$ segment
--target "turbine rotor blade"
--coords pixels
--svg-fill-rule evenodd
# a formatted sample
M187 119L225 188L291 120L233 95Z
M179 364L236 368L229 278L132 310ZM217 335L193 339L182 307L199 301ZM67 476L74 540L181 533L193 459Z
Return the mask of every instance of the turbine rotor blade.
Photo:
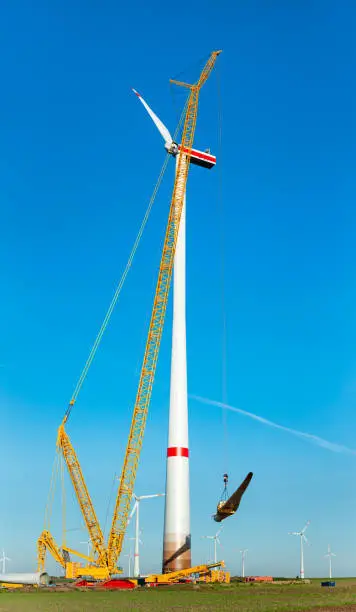
M305 525L301 531L302 534L304 534L304 533L308 527L310 523L310 521L307 521Z
M137 499L136 500L136 501L132 509L128 519L127 525L129 525L130 520L131 520L134 514L137 509L138 503L139 503Z
M166 496L165 495L164 493L160 493L156 494L146 495L140 496L140 499L147 499L154 498L162 496Z
M146 102L138 92L134 88L133 91L139 99L143 105L153 121L161 135L167 144L171 145L173 141L172 137L169 131L166 127L158 117L152 110Z

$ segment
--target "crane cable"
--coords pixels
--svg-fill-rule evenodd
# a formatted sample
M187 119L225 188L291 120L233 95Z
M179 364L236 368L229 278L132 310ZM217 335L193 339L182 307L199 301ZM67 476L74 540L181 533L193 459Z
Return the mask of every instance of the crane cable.
M226 316L225 257L224 209L223 195L222 148L222 103L220 73L218 65L216 71L217 89L218 111L218 158L220 162L218 165L218 208L220 236L220 273L221 295L221 318L222 326L221 349L222 367L221 371L222 397L222 403L227 403L227 320ZM227 469L229 462L229 450L228 446L229 442L227 418L227 411L222 407L223 439L223 452L224 470ZM224 479L226 491L227 483ZM229 476L224 473L224 478Z
M109 323L110 319L119 297L123 286L133 261L146 225L157 194L167 167L170 155L171 154L167 153L157 181L152 194L138 233L125 268L100 328L83 369L79 378L64 416L63 423L67 422L73 407L76 401L97 351L104 333ZM185 105L176 129L174 136L175 141L180 129L185 115L186 105Z
M57 447L56 450L51 476L50 485L46 507L45 512L44 525L44 529L50 531L50 523L55 494L57 479L59 471L59 450Z

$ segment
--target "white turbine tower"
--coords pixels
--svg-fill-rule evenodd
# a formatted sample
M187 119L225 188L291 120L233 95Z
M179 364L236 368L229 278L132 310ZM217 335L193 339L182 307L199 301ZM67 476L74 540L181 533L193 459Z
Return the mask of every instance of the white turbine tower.
M6 572L6 561L11 561L11 559L6 556L5 553L4 548L2 551L2 556L0 559L0 563L2 563L2 573L5 574Z
M186 569L191 567L190 502L189 497L189 466L187 376L186 339L185 250L185 217L186 199L184 193L184 198L174 260L173 297L173 320L170 399L166 478L166 490L162 571ZM164 140L166 149L176 160L176 171L181 153L181 146L174 141L169 131L137 91L133 90L147 111ZM216 157L207 152L191 149L190 154L190 163L208 168L213 167L216 163ZM186 160L183 150L182 162Z
M240 549L241 557L241 575L243 579L245 576L245 558L246 554L248 551L248 549L242 549L241 551Z
M136 512L135 531L135 542L134 565L134 577L140 576L139 555L139 544L142 543L140 540L139 516L140 502L145 499L157 498L166 495L163 493L155 494L139 496L133 495L135 502L128 520L128 524Z
M215 541L214 542L214 563L217 563L217 544L221 545L219 538L220 537L218 537L222 530L222 528L220 528L215 535L211 536L207 535L208 536L202 536L202 538L203 538Z
M337 556L335 554L331 552L330 543L328 546L328 550L327 554L324 555L324 557L328 557L329 559L329 577L331 580L332 576L332 557L333 557Z
M305 535L305 532L311 521L307 521L307 522L301 531L297 532L289 532L289 535L293 535L301 537L300 538L300 578L304 580L304 557L303 546L303 542L309 543Z

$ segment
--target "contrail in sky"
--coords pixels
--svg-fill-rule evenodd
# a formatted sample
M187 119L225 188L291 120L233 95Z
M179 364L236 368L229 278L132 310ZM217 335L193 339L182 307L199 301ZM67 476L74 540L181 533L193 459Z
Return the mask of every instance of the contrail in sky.
M194 395L190 395L191 398L199 402L210 405L241 414L270 427L281 430L308 441L333 452L341 453L351 455L356 455L356 450L346 447L346 446L331 442L315 435L299 431L279 424L257 415L239 408L237 408L228 404L212 400Z

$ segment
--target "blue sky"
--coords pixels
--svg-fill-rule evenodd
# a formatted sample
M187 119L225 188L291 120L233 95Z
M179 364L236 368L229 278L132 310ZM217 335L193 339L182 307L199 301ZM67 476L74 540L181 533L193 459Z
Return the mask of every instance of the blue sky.
M0 544L11 558L11 569L30 570L35 566L35 540L42 529L57 428L131 248L165 155L162 142L129 88L136 87L173 131L184 100L182 92L169 86L169 77L194 78L212 49L223 48L217 70L221 87L222 145L218 141L218 83L214 73L202 92L195 146L216 151L220 170L190 169L187 202L187 326L190 393L222 402L222 333L219 213L219 171L222 179L227 335L227 398L229 404L289 427L355 448L356 365L355 180L356 128L354 116L356 49L354 38L356 7L351 0L340 3L327 0L217 3L207 0L187 6L158 2L117 3L112 1L14 2L4 5L0 27L2 90L0 101L0 183L1 203L0 280L3 290L0 305L0 339L1 465ZM329 451L231 411L227 414L228 442L225 446L221 408L190 401L191 494L193 561L206 561L209 551L202 535L215 533L211 517L222 489L222 472L229 471L231 483L238 484L250 469L256 474L237 515L224 524L221 555L234 572L238 571L238 549L248 548L247 573L297 575L299 543L286 534L310 520L309 535L312 544L306 553L306 574L320 576L328 570L324 557L329 542L336 553L335 574L355 575L355 457ZM140 368L173 177L173 162L167 173L117 309L68 426L100 518L104 524L114 474L120 470ZM170 310L167 320L136 487L138 494L164 491L170 356ZM142 570L160 569L164 503L158 499L142 505ZM68 497L68 528L80 527L80 516L70 493ZM72 547L85 538L85 532L72 531L68 537ZM53 516L53 532L59 537L59 504Z

